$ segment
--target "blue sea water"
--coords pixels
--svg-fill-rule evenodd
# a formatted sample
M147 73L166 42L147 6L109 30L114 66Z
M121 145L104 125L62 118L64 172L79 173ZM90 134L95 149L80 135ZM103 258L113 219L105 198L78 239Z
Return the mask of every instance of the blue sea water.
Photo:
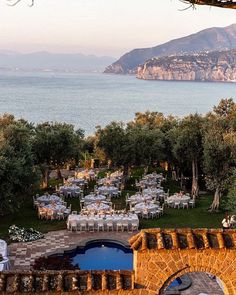
M232 98L236 99L236 83L230 83L187 82L169 81L149 81L139 80L132 76L104 75L106 74L70 74L34 73L6 72L0 74L0 114L7 112L13 114L18 118L22 117L32 122L54 121L72 123L77 127L85 130L86 136L94 132L97 125L104 126L112 121L128 121L133 119L136 112L143 112L147 110L163 112L166 115L172 114L173 115L183 116L193 112L206 113L223 98Z

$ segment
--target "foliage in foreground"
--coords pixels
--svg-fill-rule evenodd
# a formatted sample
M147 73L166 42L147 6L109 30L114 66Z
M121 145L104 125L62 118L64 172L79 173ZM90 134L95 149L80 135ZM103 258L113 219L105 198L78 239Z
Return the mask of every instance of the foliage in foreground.
M34 228L25 229L27 228L21 228L14 225L13 225L11 226L10 226L8 231L9 233L10 240L14 242L25 242L34 241L40 239L41 239L45 236L43 234L38 231L33 229Z

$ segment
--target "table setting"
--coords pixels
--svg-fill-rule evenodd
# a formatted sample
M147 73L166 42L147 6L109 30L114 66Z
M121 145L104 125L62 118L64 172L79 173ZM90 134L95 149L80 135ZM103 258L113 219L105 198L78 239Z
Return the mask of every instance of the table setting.
M74 196L78 193L82 192L81 188L79 186L75 185L63 185L65 186L61 186L60 185L59 190L64 196L67 196L69 192L72 195L70 196Z
M86 203L90 203L100 201L104 201L106 200L106 196L99 194L90 194L86 196L85 195L84 199Z
M46 195L39 196L37 199L38 202L40 203L49 204L53 202L56 203L61 203L62 200L61 199L59 196L52 194L54 195L44 194Z
M118 192L118 188L114 186L102 186L98 188L99 193L103 195L106 194L111 195L115 193L116 195Z

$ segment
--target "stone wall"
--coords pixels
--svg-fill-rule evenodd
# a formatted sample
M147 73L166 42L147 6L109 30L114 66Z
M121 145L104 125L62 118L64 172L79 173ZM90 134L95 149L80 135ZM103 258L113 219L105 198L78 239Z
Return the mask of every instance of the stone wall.
M105 295L146 295L163 294L167 286L177 277L190 272L207 272L220 278L224 285L226 295L236 295L236 230L195 229L197 230L185 229L166 230L158 229L151 229L142 231L130 239L130 244L134 251L134 271L46 271L4 272L0 273L0 295L7 295L12 292L17 295L26 294L64 294Z
M209 230L205 229L193 230L188 229L178 230L169 230L154 229L143 231L130 239L131 245L135 251L134 263L135 275L135 280L136 286L146 290L146 294L162 294L167 286L177 277L190 272L208 272L220 278L224 284L225 288L225 294L236 295L236 251L235 247L236 239L236 231L230 230L225 231L221 230Z

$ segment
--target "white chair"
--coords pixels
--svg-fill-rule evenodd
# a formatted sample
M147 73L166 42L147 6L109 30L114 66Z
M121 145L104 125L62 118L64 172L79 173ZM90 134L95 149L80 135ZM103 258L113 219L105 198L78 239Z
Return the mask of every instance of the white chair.
M100 228L103 232L104 230L104 222L102 221L98 221L97 224L97 231L100 231Z
M94 233L94 222L95 221L91 220L89 221L88 222L88 231L93 231Z
M71 191L67 191L66 194L67 197L72 197L72 192Z
M122 224L122 231L128 230L127 231L129 230L129 226L128 221L123 221Z
M56 217L58 220L62 220L60 219L64 220L64 215L63 211L60 211L56 213Z
M64 216L66 216L70 215L71 211L71 203L68 208L64 211Z
M188 209L189 207L189 206L188 202L183 202L182 204L183 210L184 208Z
M87 230L87 226L86 221L82 221L82 219L79 224L79 230L82 231L86 231Z
M191 207L192 208L196 207L195 206L195 201L194 200L190 200L189 203L189 204Z
M106 226L107 231L110 231L110 228L112 232L113 230L113 222L111 221L107 221Z
M152 211L151 210L150 215L152 219L157 217L157 211Z
M71 222L70 220L69 226L69 230L73 231L73 230L77 232L77 228L78 230L77 225L77 224L76 220L72 220Z
M145 219L149 219L149 215L148 211L143 211L142 214L142 218Z
M131 230L133 231L137 231L138 229L138 223L136 222L132 222L131 225Z
M123 231L123 227L122 222L117 222L116 229L117 231L121 230L119 231Z
M174 204L174 208L178 208L179 210L180 206L180 202L179 201L175 201Z

